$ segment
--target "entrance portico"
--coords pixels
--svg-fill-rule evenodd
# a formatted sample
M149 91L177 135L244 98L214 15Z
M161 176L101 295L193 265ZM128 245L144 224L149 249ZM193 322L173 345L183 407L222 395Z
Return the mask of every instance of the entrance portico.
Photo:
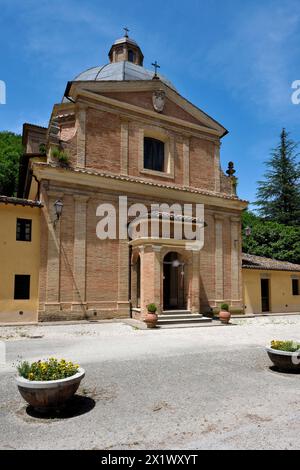
M151 239L144 240L138 239L130 242L132 247L131 266L131 298L133 310L133 316L136 318L143 318L146 312L147 305L154 302L158 308L158 313L180 310L187 310L193 313L200 313L200 304L199 251L186 250L185 241L175 240L156 240Z

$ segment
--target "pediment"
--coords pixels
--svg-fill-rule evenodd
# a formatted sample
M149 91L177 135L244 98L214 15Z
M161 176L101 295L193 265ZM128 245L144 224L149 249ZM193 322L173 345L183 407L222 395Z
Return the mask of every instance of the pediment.
M199 126L213 132L221 137L227 134L227 130L220 124L200 109L195 106L183 97L160 81L152 81L108 82L73 82L72 87L76 95L80 94L80 90L100 96L113 101L127 104L148 111L155 112L153 105L153 92L160 90L165 93L165 104L163 110L157 113L158 116L163 116L173 118L184 122L188 124Z

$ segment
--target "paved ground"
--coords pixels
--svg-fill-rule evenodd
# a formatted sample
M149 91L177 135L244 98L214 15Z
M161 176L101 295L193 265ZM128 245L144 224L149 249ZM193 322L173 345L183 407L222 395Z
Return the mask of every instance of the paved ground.
M263 346L273 339L300 339L300 316L237 320L238 326L147 331L134 329L121 323L62 326L36 326L13 328L0 328L0 339L6 340L8 365L0 366L0 449L7 449L159 449L255 449L300 449L300 375L279 374L271 371ZM81 363L87 374L72 408L59 419L40 419L30 415L16 388L12 363L21 358L30 360L49 357L50 355L70 359Z

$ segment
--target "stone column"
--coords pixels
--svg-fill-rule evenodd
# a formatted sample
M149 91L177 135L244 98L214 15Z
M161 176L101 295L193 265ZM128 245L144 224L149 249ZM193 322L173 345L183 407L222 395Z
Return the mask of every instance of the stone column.
M73 274L74 278L73 287L73 295L72 310L82 310L85 314L86 296L86 235L87 213L87 208L88 196L82 195L74 195L75 212L74 221L74 241L73 264Z
M128 173L128 149L129 129L129 125L128 121L122 120L121 125L121 174L123 174L127 175Z
M55 192L48 191L48 202L47 206L48 212L47 216L48 232L47 263L46 297L45 307L46 315L51 314L55 315L60 309L60 268L61 246L61 224L60 220L56 220L56 216L54 206L55 201L59 199L62 200L63 194Z
M158 309L158 314L159 312L160 314L163 309L163 299L161 299L161 282L162 278L161 265L161 249L162 247L157 245L153 245L152 248L154 255L154 303L157 305Z
M240 306L242 299L241 270L241 255L240 257L241 249L241 222L239 217L231 217L231 302L233 306L241 307Z
M84 168L86 164L86 108L82 106L77 107L76 116L77 139L77 161L76 163L77 167Z
M190 161L189 163L190 157L190 140L189 138L185 138L183 142L183 185L188 187L190 184Z
M215 190L216 192L220 192L221 185L220 184L220 149L221 143L219 142L220 143L215 143L214 152L214 164L215 184Z
M224 300L224 282L223 261L223 220L222 216L215 215L215 300L220 302Z
M141 314L143 319L146 312L146 308L149 303L155 303L158 308L158 314L161 310L160 285L161 274L160 251L160 247L157 246L153 247L149 246L145 248L141 247L140 251L141 267Z

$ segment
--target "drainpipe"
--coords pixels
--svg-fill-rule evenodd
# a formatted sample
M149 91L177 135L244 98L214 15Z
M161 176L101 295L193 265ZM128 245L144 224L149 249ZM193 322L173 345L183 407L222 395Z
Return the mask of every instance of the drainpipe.
M36 200L40 201L40 181L33 172L33 170L31 170L31 175L37 183L38 187L38 190Z

